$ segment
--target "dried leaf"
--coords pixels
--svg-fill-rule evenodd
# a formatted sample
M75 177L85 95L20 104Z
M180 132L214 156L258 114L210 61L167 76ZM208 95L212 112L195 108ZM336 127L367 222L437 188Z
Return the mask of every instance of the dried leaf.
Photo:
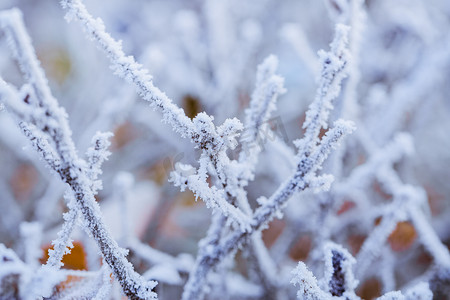
M417 237L417 233L413 225L409 222L405 221L406 222L399 222L396 227L396 228L391 234L388 239L388 240L393 251L404 251L410 248L412 244L413 244Z

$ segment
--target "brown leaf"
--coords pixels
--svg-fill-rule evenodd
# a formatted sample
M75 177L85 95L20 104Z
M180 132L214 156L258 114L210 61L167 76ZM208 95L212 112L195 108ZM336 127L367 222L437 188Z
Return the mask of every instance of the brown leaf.
M307 258L311 249L312 243L311 237L308 235L302 235L297 241L291 248L289 254L290 257L295 261L305 261Z
M381 282L378 279L374 278L370 278L366 280L365 280L359 288L357 292L357 295L363 299L368 300L374 299L381 296L382 286Z
M337 215L340 215L351 209L357 205L352 201L346 200L345 200L337 212Z
M25 201L29 199L33 190L39 179L37 170L30 164L25 163L20 165L16 169L11 178L10 182L14 196L19 201Z
M182 106L187 116L192 119L195 118L198 113L202 111L202 108L201 103L199 99L190 95L187 95L183 97L182 102Z
M285 222L282 220L278 219L274 219L271 223L270 221L268 228L262 231L262 237L263 241L267 248L270 248L274 243L278 237L282 232L285 226Z
M119 149L123 147L130 142L137 138L138 133L136 128L130 122L126 121L115 128L113 137L111 140L112 145L111 149Z
M358 253L362 246L367 236L358 234L352 234L354 235L349 235L347 241L350 247L351 252L354 256Z

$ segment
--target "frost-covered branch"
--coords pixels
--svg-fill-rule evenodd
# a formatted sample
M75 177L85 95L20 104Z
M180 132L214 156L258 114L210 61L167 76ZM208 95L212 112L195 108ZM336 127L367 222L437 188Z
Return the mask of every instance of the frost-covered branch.
M265 141L261 136L261 132L264 126L268 126L267 122L275 111L277 98L286 91L283 85L284 80L280 76L275 74L278 65L278 61L276 57L272 55L264 60L258 67L255 87L249 107L246 111L245 129L241 137L242 148L239 154L238 162L239 163L237 168L240 174L237 175L237 182L230 182L227 190L237 198L241 206L246 206L242 198L243 189L254 176L254 170L258 161L258 156L262 149L262 145Z
M377 150L373 150L374 152L364 164L353 169L350 175L338 185L336 187L337 193L344 195L349 192L350 192L356 188L365 188L381 170L385 166L391 166L402 158L403 156L412 154L414 150L412 138L409 134L403 133L398 133L391 142L381 149Z
M75 19L81 23L86 33L91 39L97 43L99 48L107 55L111 62L111 67L115 73L129 82L134 84L142 98L149 102L154 107L158 107L162 112L164 117L163 120L171 125L174 130L185 137L192 137L197 134L192 122L185 114L182 109L173 104L171 100L152 83L152 78L144 68L134 60L133 56L126 56L122 49L121 43L114 40L105 30L103 22L99 19L94 19L85 8L81 1L75 0L63 0L61 3L62 7L67 10L66 20L70 21Z
M92 178L96 176L89 172L84 161L78 157L71 136L66 114L63 109L58 106L56 99L52 96L43 71L40 67L31 45L30 40L24 28L20 12L16 10L1 13L1 27L7 34L10 46L32 88L30 92L22 99L16 94L12 98L1 99L10 103L18 100L22 102L25 109L16 114L18 120L22 116L33 116L27 119L35 124L29 126L21 126L24 133L31 142L38 153L71 189L76 200L77 208L83 217L85 229L89 232L96 241L105 259L113 271L116 278L120 283L125 294L136 299L143 299L157 296L150 290L157 284L153 282L146 282L134 271L132 265L125 259L125 253L110 236L102 220L98 205L95 201L94 194L97 188L92 186ZM101 145L98 152L105 151ZM92 160L95 169L97 162ZM1 87L6 90L4 82ZM96 155L90 155L91 159Z
M72 240L71 239L71 235L75 227L78 216L78 211L75 206L75 199L70 191L66 191L65 197L69 210L68 212L63 214L64 223L59 233L58 234L58 238L52 242L54 249L49 249L49 257L47 261L47 266L59 268L63 266L62 259L64 255L70 253L70 249L73 248Z
M108 157L112 154L107 150L111 144L109 140L113 135L111 132L97 132L92 139L92 146L86 150L86 158L88 165L88 175L93 184L92 190L95 192L102 189L101 181L97 180L98 176L102 174L101 166Z
M197 147L204 151L208 160L215 165L216 171L221 172L226 161L222 162L221 158L229 146L233 144L234 138L243 127L237 119L228 120L221 126L216 129L212 122L213 118L203 113L198 114L192 122L186 115L183 110L175 105L166 95L153 85L151 77L141 65L137 64L132 56L127 56L123 53L121 44L117 42L106 32L102 21L91 16L80 0L69 0L60 2L68 12L65 19L70 20L75 19L82 24L86 34L97 43L100 49L106 53L111 62L111 67L117 75L134 84L142 98L150 102L151 106L158 107L162 112L164 121L170 124L174 130L184 137L190 137ZM239 209L229 204L222 197L213 196L218 192L213 189L209 189L206 182L206 177L202 176L199 180L193 178L187 182L189 187L211 207L217 207L227 216L232 217L243 229L248 228L247 222L241 222L245 217Z
M328 292L335 296L343 296L350 299L355 298L355 294L354 291L359 282L354 279L352 268L356 261L347 250L336 244L330 243L325 246L325 272L324 281L328 283Z
M275 74L278 63L276 56L268 56L258 67L255 87L249 107L246 111L245 134L241 138L244 148L241 153L246 156L240 157L241 162L245 161L254 157L252 153L248 153L258 146L259 139L259 135L261 128L269 119L271 115L276 109L276 105L277 97L285 92L283 85L284 80L279 76Z
M43 297L49 297L53 290L54 286L58 284L68 276L61 272L54 272L46 268L36 269L36 262L29 264L22 261L13 250L7 248L2 244L0 242L0 260L1 264L0 273L0 297L7 299L19 299L31 300ZM40 250L39 245L27 245L27 247L34 247L26 250L35 252ZM33 226L33 224L28 224L23 227L28 227ZM36 257L27 257L34 260Z
M377 290L383 299L439 299L449 294L450 271L448 183L450 154L448 89L450 53L450 7L446 0L435 0L431 6L422 1L359 0L287 1L281 5L276 1L205 0L193 1L109 1L107 6L75 0L40 3L9 0L1 7L19 6L34 38L33 47L17 9L0 11L0 68L0 190L0 299L154 298L169 299L293 299L360 299ZM330 36L330 50L316 52ZM358 131L335 150L339 143L357 127ZM71 25L65 27L60 7ZM290 272L298 262L293 280Z
M280 35L289 42L298 54L308 68L312 75L316 75L320 70L320 65L317 59L316 54L313 50L304 32L301 27L297 24L290 23L285 25L281 30Z
M379 173L378 178L385 188L396 197L402 197L412 204L403 209L406 214L408 219L411 220L414 227L417 232L420 239L427 251L431 254L434 259L436 264L445 268L450 268L450 253L440 240L436 233L432 228L425 216L422 208L425 202L426 196L425 192L420 188L404 184L395 172L390 168L384 168Z
M309 147L304 149L305 153L309 154L319 134L321 128L328 129L327 121L330 111L333 107L332 101L339 95L341 88L341 82L347 75L347 64L349 57L347 46L348 40L348 34L349 28L339 23L335 29L334 41L330 45L331 51L327 52L323 51L318 52L322 69L318 81L318 88L316 94L316 99L311 104L306 114L306 119L302 127L306 129L304 141L303 143Z
M445 269L450 270L450 254L448 249L440 240L436 233L432 228L430 224L426 219L422 211L416 206L412 206L408 208L409 217L410 217L415 229L418 231L418 235L421 241L427 250L432 256L434 258L435 264Z
M76 283L70 285L61 292L59 296L62 299L92 299L99 300L106 299L110 298L110 294L112 289L112 282L111 271L106 263L98 271L94 272L87 272L79 274L76 273L71 276L78 276L79 277Z
M335 123L333 128L328 131L326 135L319 143L318 138L320 127L325 126L331 107L331 100L338 95L340 81L344 78L343 67L345 63L338 64L337 69L330 68L330 62L324 59L324 76L329 76L329 80L320 80L318 95L308 111L310 121L304 138L296 143L299 149L297 169L290 179L280 186L274 194L268 199L260 199L260 205L253 215L253 223L250 231L244 232L233 232L224 239L216 249L211 249L208 254L203 256L195 264L199 267L191 273L183 294L184 300L201 298L206 274L226 256L234 251L236 247L242 245L248 236L252 233L260 230L277 215L280 215L281 209L285 206L287 201L295 192L304 190L315 183L316 177L316 172L330 152L332 148L336 147L341 138L354 130L353 123L340 120ZM337 26L336 38L332 45L332 51L342 52L345 45L345 28ZM335 89L328 93L328 89ZM324 181L325 186L329 183ZM323 53L323 57L328 56ZM329 57L334 57L331 53Z
M222 199L222 207L229 207L224 214L239 223L242 231L250 230L251 219L249 219L252 213L244 189L249 180L253 178L258 155L261 150L261 142L260 131L270 117L271 113L276 109L275 105L278 95L284 93L283 79L275 74L277 66L277 59L273 56L269 56L258 68L255 90L249 108L246 112L246 128L240 140L244 148L240 150L238 161L229 161L227 157L222 156L212 164L223 188ZM259 236L253 236L249 249L249 253L254 259L253 261L260 272L262 282L268 293L273 287L274 281L268 269L275 269L266 249ZM217 246L217 242L220 238L224 219L220 217L214 217L208 235L200 244L199 256L191 274L196 274L201 268L201 264L205 256L209 256L209 250L203 252L203 248L208 249ZM175 180L182 187L183 183L188 186L192 183L191 179L180 177L179 171ZM179 166L188 173L196 172L190 167L185 167ZM200 183L199 176L191 177ZM240 209L236 209L231 203L236 203ZM200 276L208 276L207 271ZM190 190L199 191L198 187ZM200 164L206 160L201 158ZM199 196L208 199L208 195L203 196Z
M367 269L371 264L374 258L377 258L381 253L382 248L379 246L386 242L388 237L395 228L398 222L403 221L407 219L406 211L406 207L411 204L411 200L410 193L414 193L414 190L406 188L398 195L390 206L386 207L386 212L382 217L380 224L375 227L369 237L364 242L356 258L357 261L356 272L358 278L362 276Z
M194 192L197 198L201 198L206 204L210 208L221 211L223 215L238 224L242 231L249 230L250 222L250 218L239 209L226 200L226 194L224 190L218 189L215 187L210 187L206 181L206 177L195 173L196 171L192 166L177 164L178 172L172 172L171 181L176 186L180 186L182 192L187 187Z
M294 276L290 282L298 286L297 299L308 299L312 300L317 299L347 299L360 300L361 298L355 294L355 289L359 283L354 277L352 267L356 261L350 253L340 245L332 243L327 243L324 249L324 261L325 265L324 276L319 282L303 262L299 262L298 265L292 272ZM407 290L404 294L399 291L391 291L376 299L382 300L407 299L432 299L432 294L428 284L424 282L420 282L417 286L411 289Z
M42 236L42 229L40 223L27 223L25 222L20 225L20 233L23 241L24 261L25 263L35 269L39 264L39 260L42 255L42 250L41 252L40 247Z
M116 41L106 32L105 27L101 19L94 19L89 13L81 1L77 0L63 0L61 3L62 7L67 10L66 18L68 21L75 20L81 23L86 33L98 46L107 56L110 60L113 71L128 82L134 84L138 92L143 99L149 101L152 106L161 110L163 117L163 121L169 123L175 131L184 137L190 137L192 141L196 143L199 148L209 147L216 148L227 139L227 136L214 137L214 136L205 132L187 117L182 109L175 105L166 95L153 85L152 78L144 68L134 60L133 56L126 56L122 49L121 43Z
M352 266L355 262L355 260L348 251L341 246L333 243L328 243L325 247L324 252L325 269L321 288L313 274L309 271L304 263L300 262L297 267L293 272L294 276L291 282L299 287L297 294L297 299L332 299L335 297L342 297L345 299L361 299L356 296L354 290L359 283L353 278Z
M59 268L63 266L62 259L64 255L70 253L70 249L74 247L70 238L70 237L74 229L79 215L76 206L76 200L70 190L65 192L65 197L69 211L63 215L64 222L60 232L58 234L58 239L52 242L54 249L49 249L49 258L46 265ZM102 190L101 181L97 180L98 175L102 173L101 168L102 163L106 160L111 153L107 149L110 143L107 139L113 135L110 133L103 133L97 132L92 140L93 146L88 149L86 155L89 166L88 171L89 177L92 182L92 189L94 193L101 189Z
M292 273L294 276L291 281L294 285L298 286L297 299L313 300L322 300L332 299L331 295L325 292L320 288L316 278L314 276L308 269L303 262L299 262L297 267Z

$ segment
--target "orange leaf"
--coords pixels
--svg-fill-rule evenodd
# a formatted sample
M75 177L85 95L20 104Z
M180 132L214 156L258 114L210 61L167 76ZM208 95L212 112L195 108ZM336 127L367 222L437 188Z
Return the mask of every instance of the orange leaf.
M73 242L74 247L72 248L70 253L65 255L62 260L64 264L63 268L67 269L76 270L87 270L87 262L86 255L82 243L77 241L78 242ZM45 256L40 260L42 264L46 263L49 257L48 252L49 249L53 249L53 246L47 245L44 249Z
M399 222L396 227L396 228L391 234L388 239L388 240L393 251L403 251L408 249L414 242L417 237L416 231L413 225L409 222Z

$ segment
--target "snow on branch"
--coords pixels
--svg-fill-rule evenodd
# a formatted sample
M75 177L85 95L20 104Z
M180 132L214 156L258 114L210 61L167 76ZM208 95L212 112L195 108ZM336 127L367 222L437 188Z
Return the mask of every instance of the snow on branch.
M302 127L306 129L304 143L310 147L314 146L321 128L328 129L327 121L330 111L333 107L332 101L339 95L341 88L341 82L347 75L347 63L349 59L348 44L348 35L349 27L341 24L337 24L335 30L334 41L330 45L331 49L328 53L322 50L319 53L320 62L322 67L318 83L318 88L316 94L316 99L310 105L306 115L306 119ZM312 149L306 148L304 152L309 153Z
M212 117L204 113L198 114L192 122L186 115L183 110L175 105L166 95L153 85L151 77L141 65L137 64L132 56L125 56L120 43L115 41L105 30L103 22L99 19L94 19L85 8L81 1L75 0L60 1L62 5L68 12L65 19L70 20L75 19L82 24L87 35L97 43L100 49L106 53L111 62L111 66L115 73L136 86L139 94L153 106L159 108L163 114L163 120L171 125L173 129L184 137L190 137L196 146L208 154L208 159L212 158L212 162L218 172L222 172L222 165L227 164L220 159L228 148L235 146L234 138L242 128L242 124L237 119L227 120L222 126L215 128ZM245 215L236 208L226 202L222 196L216 196L217 192L214 188L210 189L207 184L205 174L200 174L200 179L194 177L188 181L190 189L205 201L211 207L218 207L226 216L230 216L243 230L248 229L248 220L245 222Z
M328 284L328 291L331 295L340 297L343 296L349 299L355 298L354 290L358 284L353 275L352 268L356 261L355 260L348 251L341 246L330 242L325 247L325 269L324 282Z
M320 65L317 59L316 54L313 50L308 40L304 31L299 24L289 23L284 25L281 29L280 33L281 37L291 44L294 49L302 60L305 65L307 66L311 74L316 75L320 69Z
M5 299L19 299L32 300L40 298L43 296L48 297L51 295L53 288L67 277L67 275L60 272L54 272L46 268L42 268L38 269L35 263L31 265L22 261L13 250L7 248L2 244L0 242L0 260L1 264L0 273L0 296ZM34 248L24 250L36 252L40 250L40 245L32 245L28 244L27 247L32 247ZM26 232L32 225L27 224L23 227Z
M399 291L391 291L382 296L376 299L379 300L405 300L405 298L403 294Z
M307 300L325 300L332 299L331 295L325 292L320 288L316 278L303 262L299 262L298 265L292 272L294 276L291 281L294 285L298 286L299 289L297 293L297 298Z
M245 143L250 144L255 143L258 137L259 131L262 125L269 119L271 114L276 108L277 97L286 91L283 86L284 79L275 74L278 63L276 56L271 55L264 60L258 67L255 89L253 93L249 108L246 111L246 118L245 125L246 135L242 138Z
M150 268L142 275L146 278L174 285L181 285L185 282L181 278L189 273L193 266L194 262L193 258L188 254L181 254L176 257L173 257L163 252L157 250L143 243L133 237L133 239L129 239L127 243L135 255L150 265Z
M163 115L163 121L169 123L175 131L184 137L190 137L192 141L196 143L198 147L203 149L208 148L218 150L222 145L226 145L229 135L225 132L221 135L216 134L221 132L219 127L215 133L215 128L204 132L202 124L206 122L210 126L205 113L196 120L192 121L185 115L184 111L173 103L166 95L153 85L152 79L147 70L135 61L134 57L125 55L122 49L121 43L116 41L106 32L105 27L101 19L94 19L87 10L83 3L78 0L61 0L62 7L67 10L66 18L68 21L75 20L81 23L86 33L110 59L111 67L117 75L134 84L142 98L150 102L153 107L158 107L161 111ZM232 129L229 134L233 135L235 130L241 130L241 128ZM235 119L239 124L236 126L241 126L239 121Z
M303 262L299 262L296 268L292 271L293 277L291 282L299 288L297 294L298 299L318 300L327 299L343 299L360 300L361 298L355 294L355 289L359 283L354 277L352 268L356 261L350 253L340 245L328 241L324 248L324 265L325 263L324 277L319 281L315 278L313 274ZM424 282L420 282L417 286L406 291L404 295L401 291L391 291L376 299L379 300L411 300L415 299L432 300L432 294L428 284Z
M7 37L8 45L11 50L14 57L17 61L24 76L27 82L31 85L32 89L35 94L35 98L28 98L27 101L37 101L38 106L41 106L41 99L48 98L52 106L56 106L56 102L52 96L48 87L46 78L42 69L38 61L33 47L31 44L31 40L27 33L22 20L22 14L18 8L0 12L0 27Z
M31 223L25 222L20 225L20 232L23 243L24 256L26 264L31 266L35 269L39 264L39 260L42 256L42 250L41 252L40 247L42 236L42 228L40 224L36 222Z
M207 201L208 206L220 209L228 222L232 220L239 225L241 231L251 231L251 217L252 211L248 203L244 189L249 180L253 178L258 155L261 150L260 143L260 130L275 109L275 105L278 95L284 93L283 79L275 73L277 66L277 58L270 55L258 68L255 88L250 105L246 112L246 127L241 139L243 147L240 152L238 161L230 160L223 149L218 155L211 153L208 158L204 153L200 159L200 167L197 172L192 166L178 164L178 172L172 173L171 180L183 189L187 186L198 196ZM198 258L191 274L197 274L202 277L202 280L190 280L182 297L196 297L206 288L199 285L208 274L208 271L202 272L204 260L210 256L210 249L217 247L225 219L219 216L214 216L207 236L199 244L200 248ZM261 272L261 279L268 292L271 288L271 276L267 266L272 264L266 250L259 237L252 236L250 253ZM218 132L232 132L224 135L234 137L236 133L236 128L240 128L240 123L228 119L223 125L218 128ZM218 189L214 187L208 189L206 171L209 167L215 171L222 187ZM236 145L232 143L229 147L233 149ZM231 204L236 203L239 208Z
M427 250L432 256L434 258L435 264L445 269L450 270L450 253L448 249L440 240L436 233L433 229L421 210L416 206L408 207L408 213L410 217L415 229L418 231L418 235L421 241Z
M75 206L75 199L71 191L66 191L64 196L67 202L68 208L69 206L69 211L63 215L64 222L56 240L52 241L53 249L49 249L49 257L46 264L47 266L59 268L63 266L62 259L64 255L70 253L70 249L73 248L72 241L70 237L74 229L79 215L77 210Z
M67 275L75 276L79 279L74 282L75 283L71 283L61 291L58 295L59 299L67 300L72 299L92 299L94 300L109 299L112 288L112 277L111 271L107 264L103 264L103 265L98 271L92 272L81 271L77 272L71 272Z
M405 292L405 298L408 300L415 300L413 299L422 300L429 300L433 299L433 294L428 283L424 282L420 282L410 289Z
M97 180L98 176L102 174L101 166L106 159L112 154L108 150L108 148L111 144L109 140L113 135L111 132L97 132L92 139L92 145L86 152L86 157L88 165L88 175L90 179L93 183L92 189L94 192L102 189L102 185L100 180Z
M98 46L107 56L111 62L111 67L115 74L125 79L126 81L135 85L141 97L150 103L153 107L157 107L163 112L163 120L171 125L174 130L184 137L194 137L197 133L191 120L185 114L183 110L175 105L166 95L153 85L152 78L142 66L135 61L134 57L125 55L122 49L121 43L116 41L105 31L105 27L101 19L94 19L89 13L81 1L75 0L63 0L61 3L62 7L67 10L66 21L76 20L80 22L85 32Z
M365 188L372 179L377 176L378 172L385 166L391 166L402 158L403 156L410 155L414 152L413 141L411 136L406 133L398 133L391 142L381 149L374 151L366 163L353 169L350 175L342 182L338 185L336 187L337 192L343 194L350 192L356 188Z
M186 170L187 174L185 175L180 172L172 172L171 181L175 186L179 186L183 192L187 187L195 193L196 198L201 198L206 203L207 207L211 208L214 210L219 210L224 216L229 218L238 225L242 231L246 231L250 230L250 218L238 208L233 205L226 200L225 191L221 189L217 189L216 187L210 187L201 175L195 174L189 174L193 171L195 172L193 167L185 165L177 164L178 170Z
M241 189L254 177L254 169L257 163L258 155L262 149L261 145L263 137L259 137L263 126L268 126L267 122L270 118L272 114L276 109L276 102L278 97L287 91L283 87L284 79L275 73L278 65L278 59L274 56L270 54L258 67L256 78L255 90L253 92L249 108L244 112L246 113L245 128L241 138L242 148L239 157L240 168L242 173L238 177L240 182L238 184ZM228 190L237 190L233 184Z
M251 225L251 230L243 232L233 231L216 247L209 250L206 254L198 258L196 266L190 276L183 293L183 300L197 299L201 296L206 276L210 270L231 253L236 250L236 246L241 246L249 235L264 228L275 216L279 216L287 201L294 193L307 189L310 184L314 184L317 178L315 174L332 149L336 147L341 139L352 132L355 128L352 122L340 120L336 121L333 128L329 130L324 138L319 141L319 131L321 126L325 126L331 107L331 100L338 96L340 84L345 75L344 69L345 61L340 61L335 69L329 67L330 62L323 60L324 76L331 80L320 80L319 89L318 95L308 111L310 121L304 139L296 142L299 151L297 157L298 164L296 170L292 176L282 184L270 198L261 200L260 205L252 215L253 221ZM338 25L336 29L336 36L334 41L331 45L331 53L322 55L338 60L332 52L337 51L342 56L345 51L345 28ZM327 90L332 86L333 90L329 94ZM321 183L327 186L330 180Z
M320 288L316 279L303 262L299 262L297 268L292 272L294 276L291 282L299 287L297 295L298 299L332 299L335 297L343 297L343 299L361 299L355 295L354 290L359 283L353 277L352 267L355 262L355 260L348 251L341 246L330 242L325 247L325 253L324 257L325 263L325 267L324 276L322 280L322 288Z
M429 287L433 294L437 294L435 295L438 296L443 295L441 296L448 295L450 292L450 269L448 268L442 267L442 268L438 266L433 272L434 273L430 279L429 282Z
M64 34L65 29L52 26L63 20L57 10L49 9L59 3L33 5L26 1L8 0L25 10L28 24L51 29L33 45L18 9L0 10L0 38L5 38L0 51L0 128L0 162L3 168L0 179L3 198L0 207L0 299L106 299L124 296L130 299L148 299L181 297L185 300L212 299L287 299L297 294L298 299L360 299L354 292L361 281L361 293L374 277L384 295L377 299L431 300L449 295L450 269L448 206L444 198L448 193L447 147L446 138L450 123L446 118L448 112L447 93L450 35L441 29L450 26L447 0L436 0L437 10L419 1L374 1L373 5L360 0L291 1L292 10L273 2L201 0L194 3L183 1L112 1L107 8L97 5L101 18L93 17L81 0L59 0L67 21L75 23L99 50L83 49L79 41L52 37L52 33ZM89 271L70 270L69 255L78 237L77 225L81 226L82 259ZM92 71L98 64L109 65L113 74L129 83L113 87L115 80ZM149 113L133 105L136 97L130 86L155 112ZM334 33L328 50L314 51L324 35ZM55 234L46 264L41 265L43 246ZM331 32L328 22L312 14L327 12L336 25ZM116 173L101 175L112 150L116 154L106 167ZM359 131L342 147L336 148L356 127ZM110 232L99 208L105 207L105 219L113 216ZM64 95L64 103L56 100L48 84L55 85L55 94ZM298 9L308 12L301 21L294 14ZM211 222L204 238L199 237L210 217ZM298 264L291 277L292 260L306 260ZM267 57L255 68L261 54L276 53ZM9 130L15 122L22 134ZM21 152L25 138L32 145ZM301 137L291 144L288 134ZM253 88L251 79L254 68L257 74ZM200 198L207 205L191 205ZM176 193L188 189L194 193L180 195ZM16 64L5 54L9 49ZM280 36L290 44L276 42ZM99 52L107 61L97 61ZM426 254L430 259L416 260ZM132 57L123 49L131 48ZM149 66L151 73L138 60ZM164 182L170 172L169 184Z
M377 258L381 253L382 248L379 246L384 244L391 233L396 228L397 223L407 219L406 208L408 205L412 205L413 198L410 193L414 193L414 189L410 187L405 187L400 191L399 191L394 200L389 206L385 208L385 212L382 216L380 224L373 229L369 237L364 242L356 258L357 262L356 271L358 278L362 276L370 266L375 258Z
M217 256L218 255L217 251L220 251L219 247L222 236L222 232L226 221L224 217L218 214L213 214L211 225L208 230L206 237L199 241L199 250L195 264L189 275L189 279L184 287L182 298L183 300L192 299L197 299L201 298L206 288L206 279L210 269L219 263Z
M404 184L392 168L385 167L380 170L378 175L378 179L386 190L394 195L394 197L403 199L410 204L403 208L401 212L394 212L397 214L399 213L406 214L406 218L410 219L415 229L418 233L419 238L426 249L432 256L436 264L443 267L443 268L450 269L450 253L443 243L440 240L436 233L432 228L429 222L426 218L422 209L423 206L426 202L426 192L421 188Z
M47 81L34 52L22 21L20 12L15 9L1 13L0 18L0 28L5 31L9 40L9 44L24 73L27 80L32 88L31 93L21 99L18 94L9 89L7 94L12 95L12 99L1 99L7 103L17 100L21 101L31 108L20 112L23 116L37 108L41 110L40 114L34 116L34 124L22 126L22 131L32 143L38 153L71 189L76 201L77 208L83 217L83 223L87 232L96 240L105 260L111 268L116 278L120 283L125 294L136 299L156 298L156 294L151 291L157 283L147 282L133 270L133 266L127 261L124 250L120 248L110 235L105 226L97 203L94 198L97 188L92 179L96 177L99 171L95 169L105 157L105 136L97 136L98 147L89 153L93 169L89 171L87 162L78 157L71 135L66 113L58 104L56 100L51 94ZM1 90L6 90L5 85L2 80ZM52 265L58 265L58 261L51 261ZM2 97L6 94L0 91ZM25 123L19 121L19 126ZM60 244L67 245L67 241ZM20 119L20 113L16 117ZM64 234L66 240L68 235ZM60 254L55 256L59 258Z
M435 274L441 270L449 270L450 254L433 229L423 213L422 208L426 201L426 194L422 189L417 187L408 185L403 183L391 166L383 166L377 172L377 178L380 182L385 190L394 196L394 202L383 209L382 218L380 224L375 227L362 246L357 257L358 263L355 269L359 277L363 275L373 260L381 255L382 247L379 246L384 244L389 235L395 228L398 222L406 220L410 220L418 234L419 238L426 250L430 253L434 260L434 264L439 267L431 273ZM421 283L422 288L408 290L405 295L406 299L432 299L432 293L427 284ZM391 292L382 297L384 299L396 299L397 295L402 299L405 297L397 292ZM407 149L411 147L410 142L405 144ZM433 284L433 275L430 279L430 284ZM390 153L398 153L393 155L394 156L399 154L396 150ZM392 143L387 147L392 147L396 143Z

